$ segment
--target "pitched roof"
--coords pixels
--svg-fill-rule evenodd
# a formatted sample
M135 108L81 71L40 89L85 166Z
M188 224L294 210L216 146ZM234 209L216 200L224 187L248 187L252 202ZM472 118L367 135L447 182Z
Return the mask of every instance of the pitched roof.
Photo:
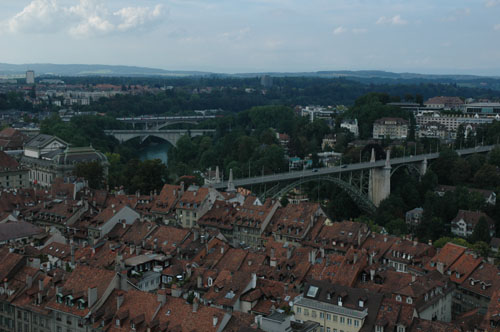
M19 170L20 168L20 164L13 158L9 156L9 155L2 151L0 151L0 172L7 171L12 171Z
M53 140L58 140L64 144L67 145L67 143L56 137L51 135L42 134L38 134L38 135L34 137L27 142L25 146L27 147L34 148L42 148L52 141Z
M451 222L451 224L456 223L462 219L467 223L472 225L472 227L475 227L479 221L480 218L483 217L485 218L487 222L490 227L494 227L495 223L493 219L481 211L480 211L459 210L456 216Z
M0 242L12 240L20 238L29 237L45 233L42 229L30 223L22 221L18 221L16 222L11 222L0 224Z
M437 268L437 264L443 264L443 271L445 271L460 257L464 254L467 248L450 242L447 242L444 247L440 249L438 253L426 264L425 269L428 270L434 270Z

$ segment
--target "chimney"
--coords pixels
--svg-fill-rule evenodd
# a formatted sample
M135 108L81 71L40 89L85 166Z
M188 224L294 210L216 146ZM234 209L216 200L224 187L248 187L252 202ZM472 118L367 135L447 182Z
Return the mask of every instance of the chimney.
M287 259L291 259L292 253L292 246L289 245L287 248Z
M193 300L192 312L195 313L197 312L198 308L198 299L196 296Z
M44 287L42 278L41 280L40 278L38 281L38 285L39 291L43 291Z
M387 236L384 236L384 242L387 242Z
M97 301L97 287L89 287L88 290L88 307L91 308Z
M314 264L316 260L316 255L317 251L318 250L314 249L310 251L309 255L310 259L310 263L313 264Z
M220 249L221 254L224 254L224 246L222 245Z
M357 262L358 256L357 252L354 252L353 257L353 264L356 264Z
M187 264L186 267L186 275L188 279L191 277L192 273L192 269L191 264Z
M120 273L120 289L126 291L129 289L128 279L127 272L126 270L122 270Z
M31 275L26 275L26 282L27 288L31 288L32 286L32 284L33 280Z
M412 275L412 282L415 282L416 280L416 276L414 275Z
M76 249L74 244L72 244L71 247L71 262L72 266L75 266L75 251Z
M257 278L256 273L252 273L251 276L251 289L255 289L256 287L257 282Z
M203 287L202 278L199 274L197 278L197 288L200 289Z
M325 251L323 247L321 247L320 250L320 254L321 258L324 258L325 256Z
M436 266L437 271L441 273L442 274L444 274L444 263L442 262L438 262L437 261Z
M197 229L193 230L193 240L196 242L198 240L199 236L199 234L197 230L195 230Z
M218 317L214 315L213 318L213 327L216 327L218 323Z
M42 294L43 293L39 292L37 294L37 305L40 305L41 304L43 299Z
M116 299L117 299L117 311L119 310L124 300L124 296L125 295L121 294L119 295L118 295Z
M374 281L375 271L374 269L370 269L370 280L373 281Z
M158 291L157 296L157 300L162 306L166 303L167 297L165 292L163 291Z
M274 259L275 257L275 248L272 247L271 250L270 255L271 257L269 258Z

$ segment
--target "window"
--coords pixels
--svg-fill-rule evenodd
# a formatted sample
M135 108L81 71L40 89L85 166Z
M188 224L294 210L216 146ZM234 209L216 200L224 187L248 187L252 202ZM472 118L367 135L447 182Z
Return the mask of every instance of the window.
M329 320L330 322L331 318L331 314L327 314L326 316L327 320Z
M297 313L301 313L302 312L302 308L301 307L297 307L296 311L297 309Z
M308 309L304 309L304 316L309 316L309 310Z
M316 311L314 310L312 310L311 315L311 317L316 318Z
M340 322L341 324L345 324L345 317L341 316L340 317Z
M337 315L333 315L333 321L336 322L337 322L338 318L337 319Z
M353 319L349 318L347 320L347 325L350 325L348 326L352 325L352 320Z
M322 312L320 312L320 318L323 319L324 319L324 313Z
M359 327L360 323L360 321L358 320L354 320L354 325L355 327Z

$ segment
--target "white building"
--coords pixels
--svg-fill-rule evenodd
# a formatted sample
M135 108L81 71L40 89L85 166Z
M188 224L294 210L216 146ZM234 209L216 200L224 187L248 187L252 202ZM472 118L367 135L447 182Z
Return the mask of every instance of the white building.
M359 135L359 130L357 118L353 120L344 120L340 125L341 128L344 128L348 130L352 133L353 133L355 137L358 137Z
M34 84L35 82L35 74L33 70L29 70L27 71L26 72L26 84Z
M382 118L375 121L373 127L373 138L376 139L390 138L391 139L403 139L407 138L408 134L408 121L401 118L393 118L385 117L387 118Z

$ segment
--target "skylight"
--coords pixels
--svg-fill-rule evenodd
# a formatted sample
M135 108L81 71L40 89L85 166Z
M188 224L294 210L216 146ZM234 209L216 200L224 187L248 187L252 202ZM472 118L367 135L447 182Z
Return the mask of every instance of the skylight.
M318 287L314 286L310 286L308 290L307 295L309 297L314 297L316 296L319 289Z

